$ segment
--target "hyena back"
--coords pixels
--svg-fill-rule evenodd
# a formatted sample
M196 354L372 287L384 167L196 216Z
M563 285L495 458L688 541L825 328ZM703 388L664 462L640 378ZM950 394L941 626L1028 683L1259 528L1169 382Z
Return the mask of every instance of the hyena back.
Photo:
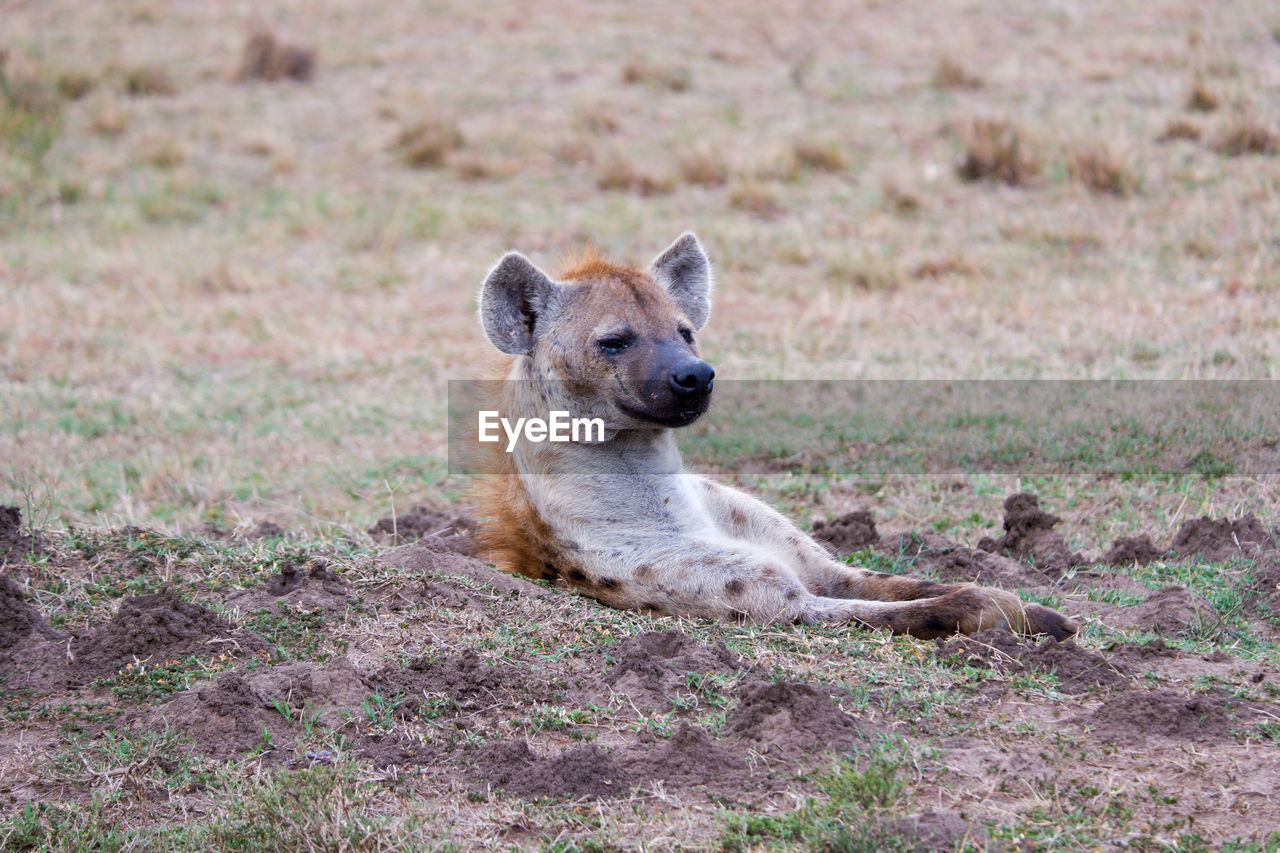
M1002 623L1021 633L1067 638L1079 629L1071 619L1005 591L966 584L946 584L865 570L841 563L786 518L749 495L683 469L672 430L693 422L708 409L715 371L699 356L695 335L709 319L712 278L710 263L696 237L686 232L654 260L647 272L608 263L590 254L554 280L517 252L505 255L487 275L480 294L480 323L493 346L510 357L491 404L507 418L544 417L553 409L605 422L603 442L519 443L510 454L495 445L479 487L483 547L499 568L536 578L559 579L610 606L677 616L745 619L761 623L847 622L928 638L979 631Z

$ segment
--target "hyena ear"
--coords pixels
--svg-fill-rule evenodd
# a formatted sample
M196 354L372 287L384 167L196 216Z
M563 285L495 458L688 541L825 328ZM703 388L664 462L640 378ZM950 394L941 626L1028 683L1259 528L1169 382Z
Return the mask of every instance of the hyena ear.
M535 326L538 318L550 309L562 289L524 256L517 252L509 252L503 256L487 275L481 288L479 313L481 324L488 338L497 349L510 355L525 355L532 349L535 339Z
M652 262L651 273L656 281L672 296L695 328L700 329L707 323L710 311L710 294L713 283L710 261L693 232L684 232Z

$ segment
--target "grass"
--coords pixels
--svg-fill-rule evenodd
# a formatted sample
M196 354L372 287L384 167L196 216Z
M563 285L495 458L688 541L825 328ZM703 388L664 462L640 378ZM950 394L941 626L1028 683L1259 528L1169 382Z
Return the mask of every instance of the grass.
M474 323L474 287L504 250L517 248L548 267L587 241L642 265L684 228L696 229L717 265L716 311L699 342L723 379L1254 379L1280 376L1280 253L1265 223L1280 221L1280 199L1267 166L1277 149L1267 65L1243 60L1274 49L1272 35L1243 7L1207 17L1185 3L1153 30L1145 4L1122 3L1060 15L1041 7L939 7L923 17L880 3L854 34L839 7L717 7L671 18L639 5L604 11L566 0L522 21L441 8L425 32L418 8L318 5L307 13L304 50L315 51L308 85L241 85L236 68L284 69L249 56L244 22L228 7L118 9L58 1L7 8L0 115L0 500L66 537L28 567L30 592L63 632L101 622L120 598L176 584L184 595L255 585L301 551L333 549L356 590L417 582L375 565L364 529L396 507L451 504L467 486L446 467L444 380L477 372L488 348ZM871 505L885 529L933 529L966 542L997 533L1000 499L1028 487L1070 522L1074 546L1097 552L1117 536L1143 532L1165 542L1187 517L1255 512L1275 524L1275 472L1240 467L1267 458L1266 426L1208 411L1174 425L1139 419L1110 432L1085 412L1054 419L1062 399L1006 419L991 406L934 406L914 388L894 404L816 413L790 396L740 404L727 384L710 417L682 440L697 466L740 475L743 483L801 521ZM340 846L446 846L458 815L346 755L330 766L291 770L251 764L230 775L195 763L191 791L135 765L123 787L73 780L76 797L6 811L0 847L216 849L310 838ZM493 617L417 601L399 617L373 607L337 620L279 607L239 615L291 660L423 652L422 619L449 620L441 641L497 658L571 656L667 623L558 596L552 611ZM828 630L697 624L678 626L795 677L845 682L860 705L937 733L984 732L988 717L943 714L993 676L932 664L926 645ZM864 804L821 771L795 788L800 799L698 820L665 812L671 837L775 847L884 845L885 805ZM1123 838L1129 846L1189 850L1232 843L1225 828L1171 827L1104 811L1109 797L1062 785L985 794L1022 804L996 842L1052 850ZM599 810L489 799L484 824L461 837L552 848L638 846L654 799ZM1147 567L1142 584L1185 583L1209 601L1217 620L1174 642L1189 650L1268 662L1276 650L1248 605L1250 578L1241 566L1168 561ZM155 702L211 673L180 661L147 663L102 686L119 703ZM607 737L625 713L552 699L541 738ZM28 695L5 705L6 720L52 731L91 712L59 711ZM910 758L895 769L904 811L952 795L926 784ZM700 716L731 709L732 686L692 680L680 694ZM264 520L288 530L285 541L206 540L200 530L245 534ZM841 838L829 803L875 819L861 838ZM1018 720L1036 746L1055 749L1050 720ZM1086 643L1154 638L1090 624ZM1159 806L1139 789L1113 798L1148 817ZM835 771L865 790L866 754ZM1015 688L1034 704L1054 688L1044 679ZM460 711L443 703L422 726L451 725ZM147 758L143 748L105 760L126 768ZM685 709L653 715L654 730L669 730ZM512 728L479 728L475 739L506 739ZM920 52L946 35L948 56ZM1119 605L1139 594L1096 589ZM1121 150L1120 140L1170 140Z
M1072 177L1093 192L1121 197L1133 195L1140 187L1140 177L1132 161L1117 147L1105 142L1083 142L1072 145L1068 152L1068 169Z
M957 172L962 179L969 181L995 181L1015 187L1024 187L1034 183L1039 178L1042 168L1041 159L1026 131L1004 119L976 118L959 124L956 131L964 152L957 164Z

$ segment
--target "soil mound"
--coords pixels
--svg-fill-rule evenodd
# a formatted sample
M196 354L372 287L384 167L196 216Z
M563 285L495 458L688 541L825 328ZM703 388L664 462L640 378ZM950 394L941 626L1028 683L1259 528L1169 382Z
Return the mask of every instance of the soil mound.
M608 650L615 663L592 687L592 693L611 692L625 695L629 701L639 706L654 708L669 708L676 692L687 691L687 673L734 672L744 668L722 644L705 645L677 630L641 633Z
M1143 691L1134 690L1117 695L1106 702L1088 718L1095 736L1103 740L1122 744L1132 742L1140 744L1152 736L1200 742L1212 742L1230 739L1231 728L1238 726L1231 703L1224 697L1204 694L1190 696L1170 690Z
M654 748L624 762L625 769L638 781L662 780L668 789L700 786L710 786L720 789L741 791L749 786L750 771L744 753L736 751L718 741L704 730L684 723L680 726L673 735Z
M190 734L198 751L219 759L231 759L256 749L264 750L284 746L290 739L284 718L270 706L268 700L243 677L235 673L225 673L211 686L181 693L146 714L144 721L153 727L159 725Z
M9 576L0 576L0 695L15 689L29 689L41 692L65 686L68 677L66 651L62 635L48 625L38 610L27 601L21 587Z
M1113 688L1128 684L1126 674L1104 656L1076 644L1074 640L1058 641L1047 639L1038 644L1020 639L1005 627L990 629L967 637L957 637L937 642L936 651L938 658L986 667L1009 675L1029 671L1056 674L1059 691L1069 695L1077 695L1099 688Z
M795 682L757 682L741 685L737 692L740 702L729 714L726 723L727 730L736 736L762 744L761 752L791 754L809 752L815 749L836 750L849 747L862 735L863 727L857 718L840 709L833 700L838 692L817 686Z
M400 767L432 764L441 757L442 750L434 745L408 739L379 736L368 740L356 750L358 756L371 762L375 768L381 770L390 767Z
M429 537L413 545L401 546L385 553L378 560L385 565L399 568L425 576L424 591L430 595L433 586L451 590L451 594L482 603L491 602L509 594L520 594L543 598L550 596L550 592L523 578L491 568L480 560L458 552L447 542L437 537ZM449 576L461 578L472 583L459 582Z
M858 510L831 520L819 520L814 523L811 535L816 539L830 544L838 555L844 556L876 545L881 541L871 512L864 510Z
M905 840L908 846L904 848L896 845L892 848L923 853L934 851L961 850L973 847L984 848L988 840L987 832L981 826L970 823L959 815L947 812L928 811L916 815L887 823L882 826L887 841L891 839L896 841Z
M601 799L624 795L630 790L633 780L630 774L615 761L611 754L594 744L567 750L554 757L538 759L524 740L501 743L482 749L476 760L479 776L495 786L525 797L551 797L555 798L578 797Z
M915 557L915 569L933 569L943 582L969 582L1011 589L1020 587L1031 588L1051 585L1054 579L1035 565L1028 565L998 554L972 550L931 532L914 532L891 538L882 544L881 550L893 556Z
M1151 594L1139 604L1119 609L1108 621L1120 626L1128 626L1166 636L1174 636L1196 630L1202 625L1214 623L1217 618L1211 605L1204 598L1192 594L1183 585L1169 585Z
M1217 562L1255 554L1259 551L1275 547L1275 538L1253 514L1234 520L1223 518L1215 519L1205 516L1185 522L1180 528L1172 544L1172 550L1181 557L1198 557L1209 562Z
M334 612L345 609L352 596L343 577L328 569L324 560L313 560L309 571L292 564L283 565L279 573L270 576L262 586L232 591L224 599L226 604L244 613L285 604L301 610L313 611L319 609Z
M0 563L10 560L16 560L39 548L39 538L27 534L22 528L20 508L14 506L0 505Z
M530 699L530 675L509 664L489 662L470 648L460 654L417 658L406 669L390 666L383 668L370 681L384 695L403 694L406 698L400 706L406 712L413 712L431 695L446 695L453 698L462 709L487 707L502 699L521 694Z
M1085 562L1080 554L1070 552L1064 538L1053 529L1062 519L1040 509L1037 495L1029 493L1018 493L1008 497L1004 503L1005 514L1003 519L1004 535L997 540L986 536L978 542L977 549L998 554L1008 554L1018 559L1032 561L1037 565L1060 573Z
M407 514L382 518L366 531L380 544L402 545L428 538L436 538L453 550L469 556L475 553L475 544L472 534L476 524L472 519L422 506L414 506Z
M1110 548L1099 562L1106 564L1116 566L1144 565L1167 556L1167 552L1158 549L1147 535L1131 537L1122 537L1115 540Z
M326 727L337 728L352 716L357 716L363 711L363 704L373 691L346 657L336 659L325 666L302 662L278 665L248 677L247 681L254 691L273 709L287 708L293 722L305 715L311 716Z
M134 660L159 662L193 655L214 656L221 652L248 652L265 647L259 638L245 632L237 632L232 625L207 608L182 599L170 588L154 594L123 599L113 619L86 635L78 637L72 645L74 659L73 672L82 681L112 675Z
M7 576L0 576L0 655L8 650L23 644L31 639L58 639L61 635L47 624L38 610L28 602L22 589L13 579Z

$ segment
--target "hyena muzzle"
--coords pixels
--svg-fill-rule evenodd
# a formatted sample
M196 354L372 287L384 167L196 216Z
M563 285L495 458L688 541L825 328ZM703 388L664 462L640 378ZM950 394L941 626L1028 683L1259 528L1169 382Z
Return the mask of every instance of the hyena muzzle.
M519 253L508 253L488 273L480 293L480 323L493 346L509 356L488 405L513 422L558 411L603 422L603 431L588 442L518 442L508 453L499 444L486 448L488 477L478 478L482 546L499 568L537 578L558 579L610 606L678 616L748 619L757 622L846 622L929 638L1005 625L1024 634L1067 638L1079 630L1074 620L1003 590L890 575L843 564L783 516L747 494L682 469L673 431L705 414L713 391L714 370L699 354L695 335L709 320L712 277L709 260L695 236L685 232L644 271L606 262L590 253L554 280Z

